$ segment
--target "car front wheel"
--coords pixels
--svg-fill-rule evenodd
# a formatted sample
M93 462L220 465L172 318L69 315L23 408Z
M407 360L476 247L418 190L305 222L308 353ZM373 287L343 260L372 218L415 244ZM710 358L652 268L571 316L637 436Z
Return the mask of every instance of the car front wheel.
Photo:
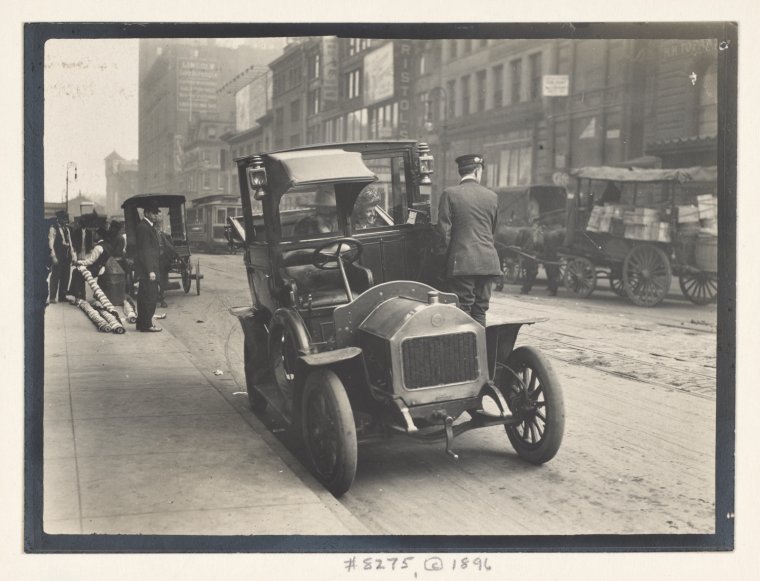
M503 364L497 364L496 385L504 397L511 412L519 421L505 427L510 442L520 457L533 464L542 464L552 459L558 451L563 440L565 417L563 397L560 384L549 362L542 354L532 347L523 346L514 350Z
M353 414L344 386L338 375L328 369L320 369L310 373L306 379L302 399L302 413L301 417L304 443L313 474L334 496L339 497L349 489L355 477L358 452L357 438Z

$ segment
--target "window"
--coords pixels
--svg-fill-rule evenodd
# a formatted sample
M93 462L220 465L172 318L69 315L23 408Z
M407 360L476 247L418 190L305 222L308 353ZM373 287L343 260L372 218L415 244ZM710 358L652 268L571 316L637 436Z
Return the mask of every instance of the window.
M717 106L717 73L716 66L713 62L698 79L699 87L699 97L697 113L697 135L701 136L716 135L718 129Z
M218 189L220 190L224 190L226 185L226 174L222 172L218 172Z
M320 74L320 55L318 52L309 56L308 63L308 77L310 80L319 78Z
M456 59L458 56L458 40L456 39L453 39L449 40L449 52L450 60Z
M522 67L522 63L520 59L517 59L510 62L511 82L511 103L519 103L521 99L521 87Z
M319 113L320 109L320 89L314 89L309 92L308 97L308 115L315 115Z
M346 95L349 99L358 98L361 94L361 72L359 68L346 74L345 80L346 86L345 91Z
M499 65L492 67L493 75L494 99L493 104L494 108L502 107L503 103L503 65Z
M421 54L419 60L419 65L418 70L420 75L428 74L427 73L428 64L427 62L427 58L425 54Z
M578 41L576 48L576 56L574 60L575 68L573 76L573 88L574 92L584 92L603 88L605 81L605 70L604 62L607 40L594 40Z
M225 224L226 222L226 213L225 208L217 208L216 211L216 218L214 222L216 224Z
M476 88L477 110L479 112L485 111L486 93L486 71L484 70L482 71L478 71L476 75Z
M298 238L311 235L325 235L334 234L340 231L334 188L331 184L325 184L317 187L310 186L288 190L280 199L280 218L282 235L283 239Z
M452 80L447 82L447 92L449 103L449 108L448 113L449 117L454 117L456 113L456 81Z
M202 185L203 189L210 189L211 187L211 177L209 173L207 172L203 172L201 173L202 181Z
M498 178L497 187L503 187L521 185L527 185L530 183L532 170L532 148L529 144L525 146L502 150L500 154L498 168ZM492 179L496 178L495 174Z
M300 121L300 100L296 100L291 102L290 107L290 119L291 123L295 123Z
M369 110L369 138L374 139L382 139L391 138L394 134L397 124L394 107L390 104Z
M462 98L462 114L467 116L470 112L470 75L462 76L461 82Z
M542 53L536 53L529 56L530 67L530 100L535 100L541 98L542 72Z
M217 134L217 128L214 126L209 126L207 129L207 134L209 139L211 139L216 138Z
M353 232L405 223L408 216L405 167L403 157L396 156L371 159L365 159L365 164L379 178L360 193L355 204L351 217L351 223Z

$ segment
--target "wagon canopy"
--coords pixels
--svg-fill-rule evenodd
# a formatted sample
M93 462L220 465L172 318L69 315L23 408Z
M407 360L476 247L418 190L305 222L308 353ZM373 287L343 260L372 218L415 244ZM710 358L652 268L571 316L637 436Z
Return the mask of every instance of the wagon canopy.
M139 194L131 197L124 201L121 207L123 209L135 207L140 208L147 202L152 202L161 207L170 207L179 206L185 203L185 196L180 194L149 194Z
M348 152L341 149L322 149L320 150L308 150L292 151L267 154L268 158L275 163L273 169L278 175L271 176L272 180L285 190L302 185L324 183L358 182L371 183L377 179L376 175L367 168L363 161L361 154L357 152Z
M571 171L570 175L577 178L624 182L717 182L717 167L699 167L664 169L633 169L604 166L597 167L583 167Z

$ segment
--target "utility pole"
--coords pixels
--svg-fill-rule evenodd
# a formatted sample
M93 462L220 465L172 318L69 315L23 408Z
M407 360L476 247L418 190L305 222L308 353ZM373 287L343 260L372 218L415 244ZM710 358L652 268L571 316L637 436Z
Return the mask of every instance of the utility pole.
M74 170L74 181L77 181L77 166L74 161L67 162L66 171L65 209L65 210L68 215L69 209L69 171L72 166Z

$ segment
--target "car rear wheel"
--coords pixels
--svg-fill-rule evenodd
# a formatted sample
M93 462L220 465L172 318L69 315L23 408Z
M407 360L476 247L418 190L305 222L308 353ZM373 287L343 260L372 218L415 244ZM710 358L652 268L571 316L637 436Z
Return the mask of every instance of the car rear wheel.
M510 354L504 364L497 364L495 383L503 395L512 414L520 421L516 424L505 426L508 437L513 447L520 457L533 464L542 464L552 459L560 448L564 433L565 414L561 386L548 360L534 348L525 346L516 349Z
M302 400L302 421L303 439L313 474L334 496L339 497L349 489L355 477L358 452L357 438L353 414L343 383L335 373L328 369L321 369L311 372L305 382Z

